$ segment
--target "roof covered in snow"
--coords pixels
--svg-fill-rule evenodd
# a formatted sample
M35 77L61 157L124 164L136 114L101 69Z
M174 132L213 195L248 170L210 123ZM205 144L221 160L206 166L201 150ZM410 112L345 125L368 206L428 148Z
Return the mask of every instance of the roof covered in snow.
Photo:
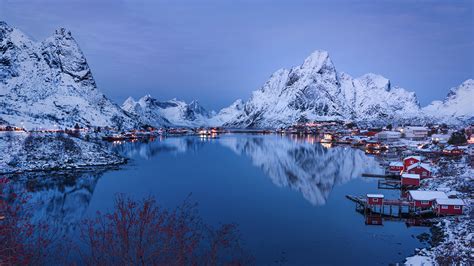
M417 126L409 126L404 129L406 130L410 130L421 131L425 131L429 130L425 127Z
M366 194L367 198L384 198L384 195L382 194L367 194L367 196Z
M439 191L424 191L414 190L410 190L409 193L412 199L417 200L427 200L442 199L446 199L448 198L445 192Z
M465 205L464 201L462 199L458 199L442 198L438 198L437 200L436 198L436 203L442 205L461 205L461 206Z
M422 159L421 156L410 156L406 157L403 159L404 161L410 159L415 159L419 161L423 160Z
M416 179L420 179L420 175L416 174L412 174L404 173L406 174L402 174L402 178Z
M392 162L388 165L391 166L401 166L399 167L403 166L403 163L398 161L394 162Z
M415 163L417 164L413 164L408 167L407 170L408 171L417 167L421 167L431 172L432 170L430 165L425 163Z

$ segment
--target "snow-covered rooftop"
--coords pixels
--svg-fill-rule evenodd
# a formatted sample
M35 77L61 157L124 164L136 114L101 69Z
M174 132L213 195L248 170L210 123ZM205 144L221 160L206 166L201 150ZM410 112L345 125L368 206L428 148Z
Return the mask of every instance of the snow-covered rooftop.
M384 195L382 194L367 194L367 196L366 194L367 198L384 198Z
M448 198L445 192L439 191L424 191L414 190L410 190L409 193L412 199L417 200L429 200L442 199L446 199Z
M386 135L384 136L396 137L400 137L401 135L401 133L397 131L382 131L376 134L378 136L382 136Z
M462 199L458 199L442 198L437 198L436 201L437 204L442 205L461 205L461 206L465 205L464 201Z
M397 162L392 162L388 165L391 166L396 166L400 167L403 166L403 162L395 161Z
M425 131L429 130L425 127L417 126L409 126L405 128L408 130L417 130L415 131L422 130L427 130Z
M413 164L408 167L407 170L408 171L417 167L421 167L431 172L432 170L431 166L429 164L423 163L415 163L417 164Z
M416 174L412 174L404 173L406 174L402 174L402 178L416 179L420 179L420 175Z
M410 159L415 159L419 161L423 160L422 159L421 156L410 156L406 157L403 159L404 161Z

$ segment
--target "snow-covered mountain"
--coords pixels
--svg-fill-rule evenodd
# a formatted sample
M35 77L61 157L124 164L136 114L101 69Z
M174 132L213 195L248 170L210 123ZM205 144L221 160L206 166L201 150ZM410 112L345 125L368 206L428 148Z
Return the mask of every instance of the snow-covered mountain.
M430 120L452 124L461 123L466 121L470 122L474 122L474 79L468 79L459 86L451 89L444 101L434 101L429 105L423 108L424 113Z
M413 118L419 113L419 105L415 94L398 87L392 87L389 80L379 75L373 74L367 74L358 78L354 78L344 73L337 71L327 52L318 50L313 53L299 66L288 69L281 69L275 72L261 88L253 93L252 97L244 104L243 108L237 110L231 115L228 115L233 118L223 124L227 126L248 127L277 127L290 125L302 120L324 120L333 119L363 121L377 121L382 122L391 120Z
M175 99L167 101L160 101L147 95L136 101L130 96L123 104L122 109L141 118L142 123L157 127L164 126L173 126L196 127L205 126L209 125L209 120L213 114L207 111L200 105L198 101L193 101L188 104L182 101Z
M245 105L244 100L243 102L240 98L233 103L229 106L222 109L209 120L209 124L212 126L220 126L229 122L229 121L233 121L239 119L239 118L243 112Z
M76 123L86 126L110 126L126 128L136 127L136 120L104 96L98 89L86 60L77 43L69 31L63 28L57 29L54 35L41 42L36 42L16 28L12 28L4 22L0 22L0 120L12 125L25 127L29 129L34 128L73 127Z

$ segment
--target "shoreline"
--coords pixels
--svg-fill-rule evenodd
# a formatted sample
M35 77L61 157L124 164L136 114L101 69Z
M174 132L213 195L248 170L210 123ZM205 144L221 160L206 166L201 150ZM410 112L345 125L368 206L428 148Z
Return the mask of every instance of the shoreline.
M430 229L431 236L426 241L431 245L426 248L416 248L411 256L405 258L404 263L409 265L430 264L442 262L469 263L474 262L474 256L469 256L470 251L469 248L462 249L460 248L469 246L469 242L474 237L473 233L469 231L470 217L473 210L472 205L473 201L470 197L474 191L473 187L474 183L474 170L469 164L469 156L465 156L458 160L448 157L442 157L441 159L445 165L454 165L445 169L438 164L437 167L442 168L439 176L424 180L420 189L423 190L439 190L453 193L466 202L466 208L464 214L460 216L438 217L430 219L433 223ZM43 169L39 168L26 169L17 171L0 172L0 175L10 176L21 175L26 175L34 173L54 173L95 170L104 170L128 164L131 160L118 153L109 151L109 152L116 160L107 162L99 162L95 164L88 164L59 167L52 167ZM229 132L223 134L251 134L256 132ZM455 252L448 250L454 246L461 249L459 252ZM180 137L183 135L170 135L166 137ZM349 146L354 149L360 149L360 147L355 147ZM276 135L283 135L278 133L273 133ZM339 145L344 145L343 143L339 144L333 143Z
M471 218L473 214L473 200L470 196L474 191L474 170L467 161L467 158L462 158L460 162L455 162L455 166L450 169L442 169L453 173L450 175L444 175L429 179L423 184L422 189L437 190L449 192L466 202L464 213L458 216L445 216L432 218L433 224L429 229L436 234L432 233L429 241L431 247L425 248L415 249L413 255L406 258L404 263L408 265L418 265L445 264L468 265L474 263L474 256L471 250L472 242L474 238L474 234L470 228L472 224Z

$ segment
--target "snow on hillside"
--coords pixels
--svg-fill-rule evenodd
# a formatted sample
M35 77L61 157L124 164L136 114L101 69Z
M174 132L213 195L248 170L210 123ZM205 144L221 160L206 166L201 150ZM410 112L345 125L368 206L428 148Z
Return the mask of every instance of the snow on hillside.
M28 129L39 128L73 127L77 123L83 126L110 126L122 129L136 128L143 124L158 126L184 126L189 127L210 126L274 128L293 124L299 121L333 119L382 124L397 122L414 122L440 120L447 123L457 123L474 120L474 111L471 102L473 95L473 80L468 80L457 88L453 88L445 101L436 101L421 110L418 103L415 93L391 85L390 81L382 76L370 73L357 78L336 70L328 52L320 50L313 52L300 66L276 71L259 90L254 91L250 99L245 102L239 100L217 113L207 111L195 101L189 104L175 99L163 102L146 96L137 101L130 98L126 100L121 108L110 101L98 90L91 71L83 54L70 32L63 28L57 29L54 35L41 42L34 41L17 29L10 27L4 22L0 22L0 124L8 124Z
M451 89L449 93L444 101L435 101L423 108L423 111L427 117L433 120L450 124L463 122L464 121L470 121L474 122L474 79L468 79L459 86Z
M0 157L0 174L16 172L44 170L61 169L69 169L80 168L88 166L100 166L124 163L125 159L109 151L100 145L65 135L57 133L36 135L23 132L0 132L0 150L9 152L3 153Z
M240 98L233 103L229 106L220 110L218 113L210 118L209 123L212 126L220 126L224 124L229 121L237 120L242 113L245 104Z
M212 114L204 109L199 103L198 101L193 101L188 104L182 101L175 99L167 101L159 101L148 94L137 101L130 97L122 104L122 109L141 118L142 123L157 127L164 126L175 126L192 127L209 126L209 120Z
M303 65L287 69L281 69L275 72L261 88L253 93L251 99L246 102L241 110L236 110L231 119L223 124L227 126L248 127L268 127L272 128L291 125L298 121L339 119L340 120L371 121L383 122L400 119L413 118L419 111L419 106L415 94L398 87L392 88L389 80L379 75L373 74L367 74L355 79L344 73L337 72L335 67L329 56L328 52L317 50L304 60Z
M91 71L81 50L69 31L63 28L57 29L54 35L41 42L33 41L19 30L9 26L4 22L0 22L0 122L29 129L38 128L72 127L77 123L84 126L112 126L120 128L130 128L136 126L136 119L132 117L110 101L98 90Z

